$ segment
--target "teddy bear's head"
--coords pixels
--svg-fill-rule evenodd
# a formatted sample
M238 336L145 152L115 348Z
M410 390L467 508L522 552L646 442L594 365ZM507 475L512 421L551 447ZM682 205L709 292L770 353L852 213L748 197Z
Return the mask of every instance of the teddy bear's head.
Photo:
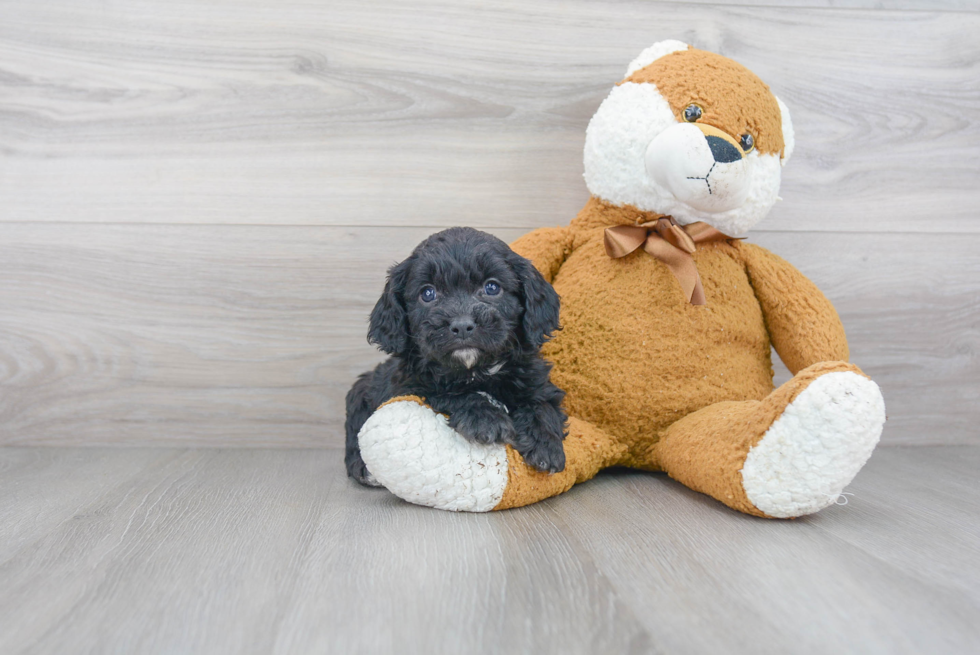
M741 235L765 217L777 199L780 182L780 166L788 160L793 148L793 132L787 108L758 77L741 65L720 55L698 50L678 41L662 41L643 51L629 66L625 79L614 87L591 120L587 130L584 158L586 183L592 195L616 205L631 205L641 210L671 216L682 225L703 221L732 237Z

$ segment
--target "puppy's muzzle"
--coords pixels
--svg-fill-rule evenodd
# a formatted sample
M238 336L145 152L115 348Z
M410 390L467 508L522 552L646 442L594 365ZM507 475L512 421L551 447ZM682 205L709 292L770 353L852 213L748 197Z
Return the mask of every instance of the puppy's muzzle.
M452 335L452 339L460 346L465 347L457 347L452 354L454 359L464 364L468 369L474 366L480 355L480 351L469 344L470 339L474 336L476 325L472 316L468 315L454 317L450 322L449 330Z

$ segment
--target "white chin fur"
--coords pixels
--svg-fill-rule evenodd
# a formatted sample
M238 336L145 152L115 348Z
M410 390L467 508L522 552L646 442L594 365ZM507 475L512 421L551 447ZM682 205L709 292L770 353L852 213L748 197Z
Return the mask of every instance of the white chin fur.
M718 182L727 185L731 197L741 196L741 202L734 204L723 200L705 199L708 187L703 180L678 181L674 191L665 177L657 180L647 172L648 151L657 139L670 128L687 127L679 122L653 83L638 84L627 82L614 88L593 117L587 129L584 157L586 183L592 195L616 205L631 205L643 210L672 216L681 224L703 221L730 236L741 236L767 215L777 198L780 180L780 163L778 155L761 155L751 152L739 167L733 167L730 173L719 175ZM682 150L676 154L662 153L662 159L677 163L693 154ZM683 133L675 133L679 142L696 143L683 138ZM698 184L704 185L703 193L697 193ZM691 176L705 176L706 169ZM696 155L692 160L692 166L700 161ZM690 172L685 167L683 178Z
M479 356L479 350L472 348L468 348L466 349L460 349L453 352L453 357L461 362L469 369L473 367L477 361Z

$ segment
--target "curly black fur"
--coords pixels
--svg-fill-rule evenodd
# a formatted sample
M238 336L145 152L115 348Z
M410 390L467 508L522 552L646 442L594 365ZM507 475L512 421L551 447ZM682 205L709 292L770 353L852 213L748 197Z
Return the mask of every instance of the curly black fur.
M505 243L491 235L469 228L452 228L433 235L420 244L406 260L390 268L384 292L371 313L368 339L393 357L359 377L347 395L346 460L348 474L363 484L375 484L361 457L356 436L371 413L384 401L401 394L422 396L435 411L449 415L449 425L465 437L479 443L506 443L512 445L529 464L542 471L555 472L565 469L563 446L567 418L561 407L564 392L549 381L550 365L538 354L542 345L559 327L559 297L530 262L513 252Z

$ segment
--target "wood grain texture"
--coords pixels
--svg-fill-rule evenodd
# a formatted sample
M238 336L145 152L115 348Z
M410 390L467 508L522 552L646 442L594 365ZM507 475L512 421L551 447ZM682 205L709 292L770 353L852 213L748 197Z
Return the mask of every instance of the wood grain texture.
M686 4L754 6L809 8L844 9L909 10L937 12L935 11L951 11L976 12L980 11L980 1L976 0L682 0Z
M436 226L482 225L509 241L530 227L568 223L587 198L581 178L581 152L587 120L633 56L656 39L680 38L733 57L754 69L793 107L799 147L784 174L783 201L752 238L794 262L828 292L843 314L855 360L881 384L890 408L884 443L979 443L980 390L977 246L980 166L980 18L965 0L924 5L914 0L761 0L740 4L577 0L568 3L380 2L212 2L92 4L6 0L0 32L0 444L339 445L345 392L355 375L381 359L364 341L365 318L381 287L384 269Z
M8 623L0 638L3 653L216 652L255 653L354 652L445 653L454 652L527 653L559 648L564 652L658 652L630 609L620 605L590 558L581 558L542 507L519 515L456 515L403 504L385 491L356 488L344 475L341 450L325 449L314 451L182 451L163 466L149 467L126 488L113 495L89 497L76 516L27 543L0 562L0 609ZM88 474L100 473L99 450L50 449L56 456L89 457ZM21 511L47 499L44 485L35 485L20 499ZM18 449L2 449L0 459L18 458ZM142 450L116 449L110 455L122 452L145 458Z
M980 243L975 236L875 234L815 234L761 233L749 238L787 259L818 284L835 305L844 323L853 360L880 384L886 403L888 419L883 443L935 444L980 443L980 287L980 259L977 255ZM789 378L781 364L782 374L776 376L777 383Z
M0 230L0 426L0 443L61 445L102 444L301 446L342 445L343 397L356 376L383 358L365 339L367 316L382 289L386 266L405 257L430 228L343 228L331 227L6 225ZM882 386L890 414L883 441L892 444L980 444L980 301L975 281L980 279L980 237L959 235L810 234L761 232L751 239L783 256L812 278L838 306L850 339L852 358ZM496 234L509 242L521 231L501 228Z
M343 396L356 375L382 358L366 342L366 318L382 288L386 266L405 255L427 229L402 230L282 227L68 226L6 225L3 239L0 329L0 376L5 392L0 398L0 428L5 442L86 443L166 443L175 438L190 444L319 445L339 443L344 411Z
M125 485L129 485L148 468L160 467L176 456L176 451L167 449L105 450L95 453L39 448L35 449L4 449L0 458L0 561L5 561L19 550L35 543L38 538L79 517L93 500L108 495L126 493Z
M383 490L359 488L344 477L340 450L0 449L0 516L61 516L35 525L16 544L0 543L0 651L6 654L175 652L186 653L575 653L970 653L980 648L980 631L973 620L980 609L980 493L974 483L980 447L879 450L849 489L849 502L797 521L768 521L740 515L660 475L626 471L608 472L564 495L533 506L486 515L452 514L405 504ZM66 497L53 481L58 475L99 480Z
M469 225L525 228L565 222L582 206L581 154L586 122L635 54L656 40L677 37L742 61L769 83L793 110L799 147L785 174L782 202L766 224L772 230L978 232L980 153L980 15L969 13L599 1L524 3L430 2L305 2L167 3L145 0L116 5L6 0L0 31L0 221L400 225Z
M640 616L668 652L866 653L975 652L980 642L975 617L979 608L980 538L973 515L980 510L980 496L968 466L977 464L975 449L897 449L879 449L848 490L848 504L792 521L762 522L727 510L672 481L626 473L609 475L600 488L583 485L553 500L553 508L600 567L628 605L651 608ZM948 462L961 458L966 460L954 468Z

